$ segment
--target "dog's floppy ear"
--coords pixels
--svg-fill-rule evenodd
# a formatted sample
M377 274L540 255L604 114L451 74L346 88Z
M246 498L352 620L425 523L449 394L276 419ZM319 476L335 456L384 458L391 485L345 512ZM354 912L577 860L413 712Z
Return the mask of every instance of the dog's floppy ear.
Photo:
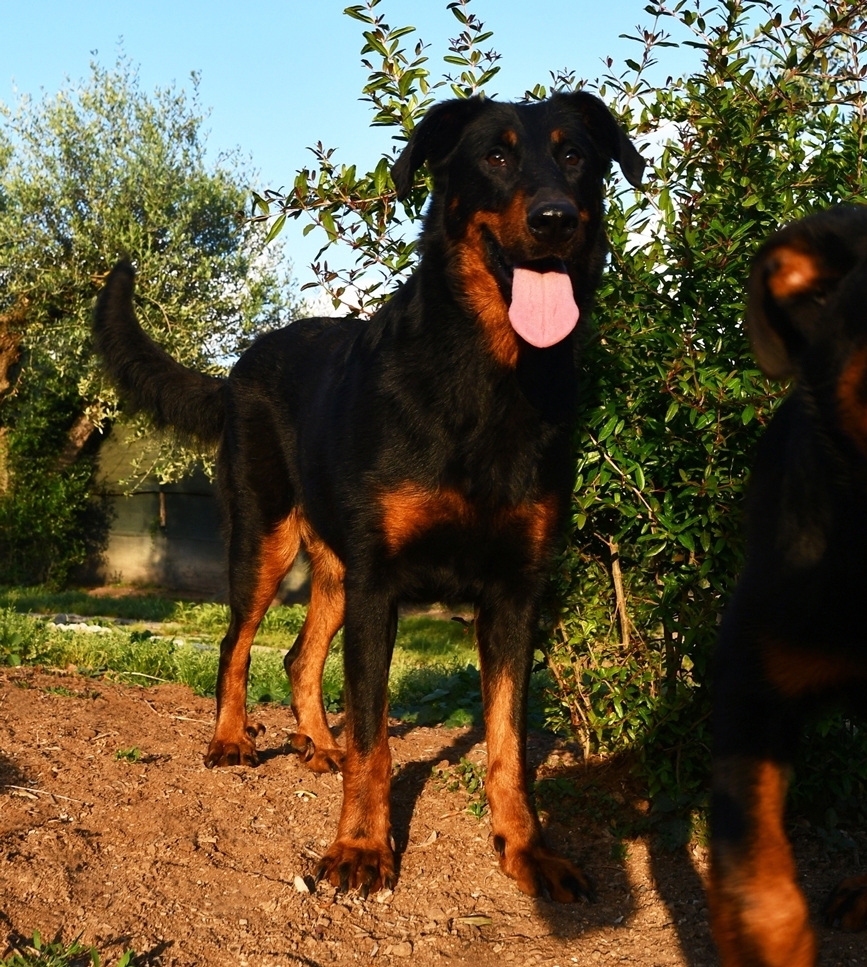
M787 226L765 243L753 260L748 289L747 328L754 354L764 373L771 378L781 379L795 374L799 356L818 339L829 326L825 305L857 262L867 234L867 209L854 206L839 206Z
M747 312L747 328L753 352L760 367L769 378L784 379L794 372L793 355L798 351L800 340L790 312L791 300L807 295L820 275L817 253L789 243L766 246L754 261L750 276Z
M592 138L607 156L618 163L625 177L634 188L641 188L642 176L646 163L602 100L587 92L579 91L573 93L561 95L569 100L571 107L580 114Z
M392 168L392 178L396 187L398 200L404 200L411 191L415 173L427 161L432 168L446 158L455 147L465 126L480 112L483 102L478 96L466 99L455 99L439 103L432 107L414 129L409 141Z

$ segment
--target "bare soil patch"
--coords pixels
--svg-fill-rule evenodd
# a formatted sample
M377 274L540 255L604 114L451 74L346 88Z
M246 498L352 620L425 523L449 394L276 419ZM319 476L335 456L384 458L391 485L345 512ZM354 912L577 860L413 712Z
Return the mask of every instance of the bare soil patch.
M401 859L397 890L364 900L321 885L313 895L298 890L335 832L341 798L340 776L314 776L283 748L284 737L295 729L290 709L266 705L259 716L267 726L260 768L206 771L201 759L212 728L213 703L178 685L137 688L29 669L0 670L0 948L38 928L45 937L78 935L103 951L103 963L113 963L125 947L134 947L141 965L249 965L259 967L369 963L377 964L555 965L624 963L648 967L711 967L715 964L702 885L707 856L700 847L666 854L639 840L630 843L626 860L614 859L612 834L574 814L546 816L549 841L583 864L597 882L599 902L568 907L525 897L498 870L486 820L468 815L465 791L452 792L430 775L433 766L465 757L483 763L486 750L480 730L416 728L394 723L394 833ZM856 872L821 854L809 829L796 834L803 883L815 910L838 876ZM822 964L864 964L865 939L822 930ZM533 736L530 756L542 775L576 769L546 737ZM118 749L141 749L139 762L115 758Z

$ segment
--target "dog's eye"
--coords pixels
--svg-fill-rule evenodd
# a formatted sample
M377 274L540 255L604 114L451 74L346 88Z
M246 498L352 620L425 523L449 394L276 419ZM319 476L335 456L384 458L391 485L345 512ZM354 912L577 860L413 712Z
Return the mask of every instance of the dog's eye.
M577 166L581 160L580 154L574 149L568 149L564 155L564 160L567 165L572 166Z
M507 163L506 154L500 149L494 149L489 152L486 159L488 164L494 167L505 167Z

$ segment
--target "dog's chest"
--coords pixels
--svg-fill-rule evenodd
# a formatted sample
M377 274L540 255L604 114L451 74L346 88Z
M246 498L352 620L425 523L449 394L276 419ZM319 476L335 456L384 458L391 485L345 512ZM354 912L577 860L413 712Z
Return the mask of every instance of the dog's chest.
M435 564L458 557L468 561L482 552L487 558L493 549L511 557L517 556L527 562L537 562L542 558L557 528L559 511L557 498L551 494L510 504L494 504L470 498L456 489L441 488L430 490L415 484L407 483L380 495L378 508L379 528L385 550L392 557L408 555L425 557Z

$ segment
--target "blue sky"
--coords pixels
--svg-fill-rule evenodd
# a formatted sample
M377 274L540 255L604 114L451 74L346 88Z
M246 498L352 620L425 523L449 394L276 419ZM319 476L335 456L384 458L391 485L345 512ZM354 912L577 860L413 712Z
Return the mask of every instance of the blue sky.
M174 83L189 90L191 71L200 72L200 103L211 111L206 127L211 154L239 146L259 173L259 187L290 185L295 171L312 157L305 147L319 141L338 150L338 160L369 168L390 144L387 129L370 129L370 109L358 99L367 73L360 62L362 25L341 13L349 0L246 0L148 0L136 4L119 0L0 0L0 102L13 103L18 92L39 96L41 89L50 94L87 75L92 58L109 67L115 62L121 38L125 55L138 66L144 91ZM617 37L651 21L640 0L472 0L470 8L495 34L489 43L502 55L501 71L489 90L506 99L520 97L528 87L549 81L549 71L568 67L590 78L603 72L602 58L636 56L638 46ZM413 23L422 39L431 44L431 70L438 74L441 54L460 27L442 0L383 0L378 9L392 25ZM286 248L301 282L313 278L305 266L318 249L316 232L302 239L300 222L292 222L283 233ZM693 58L684 49L669 52L659 76L681 70Z

